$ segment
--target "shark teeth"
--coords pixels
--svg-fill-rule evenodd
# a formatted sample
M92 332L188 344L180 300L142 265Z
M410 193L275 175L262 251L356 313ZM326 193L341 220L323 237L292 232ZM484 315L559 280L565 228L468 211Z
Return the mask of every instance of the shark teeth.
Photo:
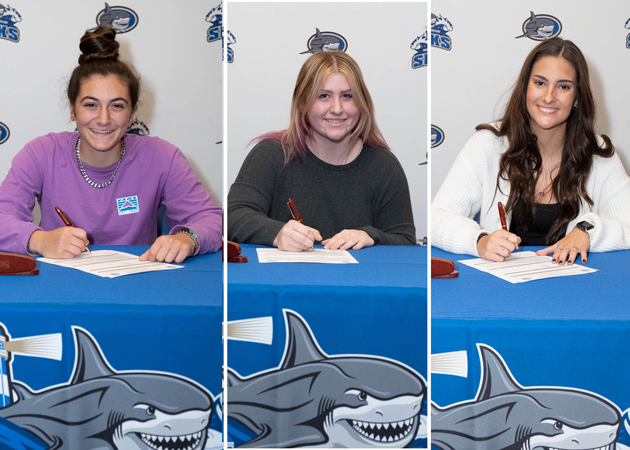
M173 436L164 436L141 433L137 433L145 445L152 450L195 450L199 447L203 434L203 430L192 434Z
M615 443L612 443L601 447L597 447L588 449L581 449L584 450L615 450ZM548 447L543 447L547 450L565 450L567 449Z
M414 427L414 423L416 418L415 416L408 419L400 421L379 423L375 422L368 422L353 420L349 421L354 429L366 438L373 441L387 443L400 441L409 435ZM612 449L602 449L605 450L614 450Z

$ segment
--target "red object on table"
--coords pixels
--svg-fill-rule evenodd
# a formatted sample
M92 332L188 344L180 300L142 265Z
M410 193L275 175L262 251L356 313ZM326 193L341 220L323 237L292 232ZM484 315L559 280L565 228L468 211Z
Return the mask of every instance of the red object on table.
M454 262L449 260L440 258L432 257L431 260L431 279L442 279L457 278L459 274L455 269L455 265Z
M0 253L0 276L30 276L39 274L39 269L36 268L36 260L31 256L12 253Z

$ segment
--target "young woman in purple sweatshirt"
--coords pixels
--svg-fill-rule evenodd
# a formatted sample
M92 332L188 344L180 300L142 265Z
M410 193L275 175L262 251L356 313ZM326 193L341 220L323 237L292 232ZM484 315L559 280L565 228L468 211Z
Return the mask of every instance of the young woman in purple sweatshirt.
M10 171L0 186L0 251L37 254L53 258L72 258L82 252L88 244L103 245L152 245L140 260L180 262L193 255L216 251L221 247L221 209L215 205L179 149L160 138L125 134L138 105L140 86L138 77L130 67L119 59L119 45L111 28L101 27L81 37L79 64L72 73L67 90L72 120L76 122L78 132L51 133L31 141L15 156ZM170 235L157 237L157 210L164 204L171 229ZM41 226L32 224L36 197L41 209ZM66 227L54 207L60 207L74 226Z

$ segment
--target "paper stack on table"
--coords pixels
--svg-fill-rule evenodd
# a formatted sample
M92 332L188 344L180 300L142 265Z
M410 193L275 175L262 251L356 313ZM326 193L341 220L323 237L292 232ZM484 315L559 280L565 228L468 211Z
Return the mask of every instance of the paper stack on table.
M502 262L496 262L490 261L480 258L476 259L462 260L458 262L474 268L491 274L512 283L519 283L536 280L555 277L586 274L597 272L597 270L576 264L560 266L551 262L552 258L549 256L539 256L534 252L528 251L514 253Z
M84 252L72 259L64 259L38 258L37 261L56 265L57 266L77 269L98 276L110 278L145 272L175 269L185 267L180 265L176 265L160 262L140 261L138 256L123 252L107 250L98 250L91 253Z
M358 264L358 261L347 251L336 250L316 249L314 251L292 252L281 251L276 248L257 248L257 254L260 263L312 263L335 264Z

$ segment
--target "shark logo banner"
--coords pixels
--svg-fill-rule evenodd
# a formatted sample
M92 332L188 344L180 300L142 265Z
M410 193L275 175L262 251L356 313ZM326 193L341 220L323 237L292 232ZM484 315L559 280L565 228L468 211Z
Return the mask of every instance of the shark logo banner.
M523 24L522 28L523 34L515 37L518 38L527 37L533 40L539 41L546 40L559 35L562 30L562 24L558 19L552 16L544 14L535 15L533 11L530 11L530 17Z
M605 398L591 392L564 387L523 387L515 380L503 359L493 348L482 344L477 344L483 370L476 398L443 407L433 404L431 428L432 445L441 450L615 450L621 424L621 414L619 408Z
M347 51L348 45L347 40L341 35L337 33L328 31L322 32L316 27L316 34L312 35L307 42L307 48L309 49L299 54L336 51Z
M105 1L105 9L98 13L96 20L97 25L111 27L118 33L126 33L131 31L137 27L139 21L138 16L135 12L129 8L120 6L114 6L113 8Z
M435 125L431 125L431 148L435 148L442 144L444 140L444 134L443 130L439 127Z
M446 34L454 29L452 23L445 17L440 14L436 15L432 13L431 16L431 46L439 49L451 51L452 47L452 38Z
M0 144L4 143L9 139L10 135L10 131L7 125L1 122L0 123Z
M204 450L211 433L215 443L221 439L209 427L215 404L211 394L202 386L187 378L170 373L146 371L117 371L110 366L95 339L83 328L73 327L75 343L75 363L69 382L34 391L19 381L11 381L12 404L0 409L0 448L40 450L46 449L69 450L186 450ZM19 346L15 340L9 340L5 345L13 344L12 351L33 352L32 338L27 346ZM51 344L37 344L46 350Z
M421 415L426 393L426 383L418 373L399 362L380 357L367 355L328 355L319 346L306 321L294 311L284 310L287 334L283 357L279 366L244 377L228 368L228 409L230 434L236 445L245 448L310 447L335 447L358 448L374 447L397 448L410 446L425 423Z
M412 56L411 67L415 69L428 66L428 53L427 46L428 48L427 39L428 33L426 30L422 35L416 38L411 44L410 48L417 53Z
M0 39L7 40L16 43L20 41L20 30L14 25L22 21L22 17L17 10L9 5L5 6L0 3Z

